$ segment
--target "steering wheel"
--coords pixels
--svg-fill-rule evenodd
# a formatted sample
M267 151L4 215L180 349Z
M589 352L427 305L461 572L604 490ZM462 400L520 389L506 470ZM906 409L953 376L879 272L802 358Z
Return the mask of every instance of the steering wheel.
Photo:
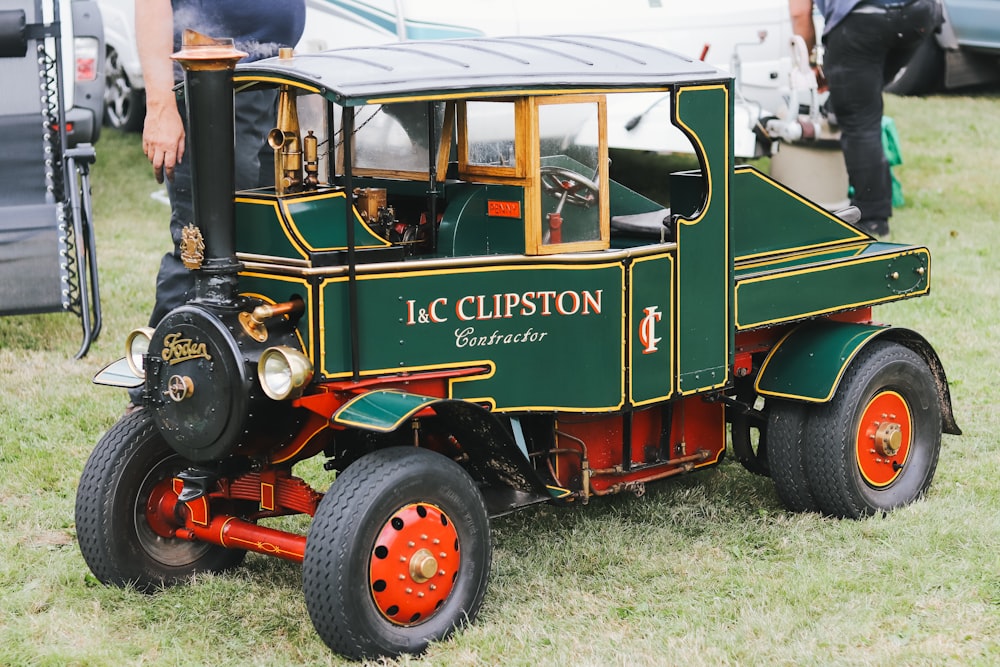
M543 190L559 199L560 203L557 210L561 211L562 204L567 203L583 207L590 207L598 201L599 187L597 183L574 171L563 167L551 165L541 167L541 183Z

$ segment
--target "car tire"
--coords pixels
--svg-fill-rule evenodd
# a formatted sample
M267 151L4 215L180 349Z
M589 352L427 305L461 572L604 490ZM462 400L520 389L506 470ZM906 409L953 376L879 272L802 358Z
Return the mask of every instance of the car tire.
M885 88L886 92L903 96L917 96L935 92L942 88L944 72L944 53L938 44L934 35L929 35L915 51L908 62Z
M145 90L134 88L123 67L118 53L113 49L108 48L105 66L104 125L126 132L142 131L145 117Z

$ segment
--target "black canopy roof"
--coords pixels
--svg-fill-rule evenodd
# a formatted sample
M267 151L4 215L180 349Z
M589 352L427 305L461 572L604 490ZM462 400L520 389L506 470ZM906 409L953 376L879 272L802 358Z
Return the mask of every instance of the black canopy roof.
M286 79L317 88L340 104L355 105L378 99L440 96L460 91L463 95L492 94L499 92L621 88L661 88L680 82L708 82L728 79L729 75L708 64L651 45L603 36L564 35L559 36L480 38L408 42L336 49L316 54L297 55L290 59L272 58L238 66L237 78Z

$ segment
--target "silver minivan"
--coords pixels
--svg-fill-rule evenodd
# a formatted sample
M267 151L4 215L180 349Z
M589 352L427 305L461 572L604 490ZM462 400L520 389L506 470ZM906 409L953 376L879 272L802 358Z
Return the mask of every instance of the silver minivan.
M85 143L94 143L99 137L103 112L104 67L104 48L103 25L97 0L58 0L62 61L59 68L63 79L63 101L66 113L67 138L70 146ZM38 65L34 57L0 59L0 78L3 82L4 93L0 98L0 116L38 111ZM27 24L54 23L56 16L56 4L51 0L0 0L0 10L11 18L23 13Z

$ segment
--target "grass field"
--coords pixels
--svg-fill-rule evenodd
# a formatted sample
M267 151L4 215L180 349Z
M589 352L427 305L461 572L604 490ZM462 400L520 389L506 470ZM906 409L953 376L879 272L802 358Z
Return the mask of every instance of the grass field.
M493 577L482 612L473 626L419 658L403 658L391 665L992 665L1000 662L1000 387L1000 251L1000 184L995 161L1000 152L1000 91L886 101L902 135L904 166L898 171L908 201L892 220L892 240L926 244L934 255L932 295L877 309L878 318L922 332L935 345L948 371L961 437L945 436L937 476L926 499L886 517L854 522L787 513L781 506L768 480L748 474L736 462L652 486L645 497L620 496L573 508L541 507L495 521ZM76 545L72 511L77 481L92 446L120 415L127 399L122 392L90 385L91 375L119 355L126 332L144 321L151 307L155 270L167 243L165 206L148 195L157 188L141 155L138 136L107 132L101 140L94 174L95 214L105 317L103 334L84 361L71 359L79 344L78 321L64 314L0 318L0 609L0 665L341 665L315 635L303 603L299 566L251 554L243 568L227 576L202 576L192 583L153 595L103 587L90 575Z

